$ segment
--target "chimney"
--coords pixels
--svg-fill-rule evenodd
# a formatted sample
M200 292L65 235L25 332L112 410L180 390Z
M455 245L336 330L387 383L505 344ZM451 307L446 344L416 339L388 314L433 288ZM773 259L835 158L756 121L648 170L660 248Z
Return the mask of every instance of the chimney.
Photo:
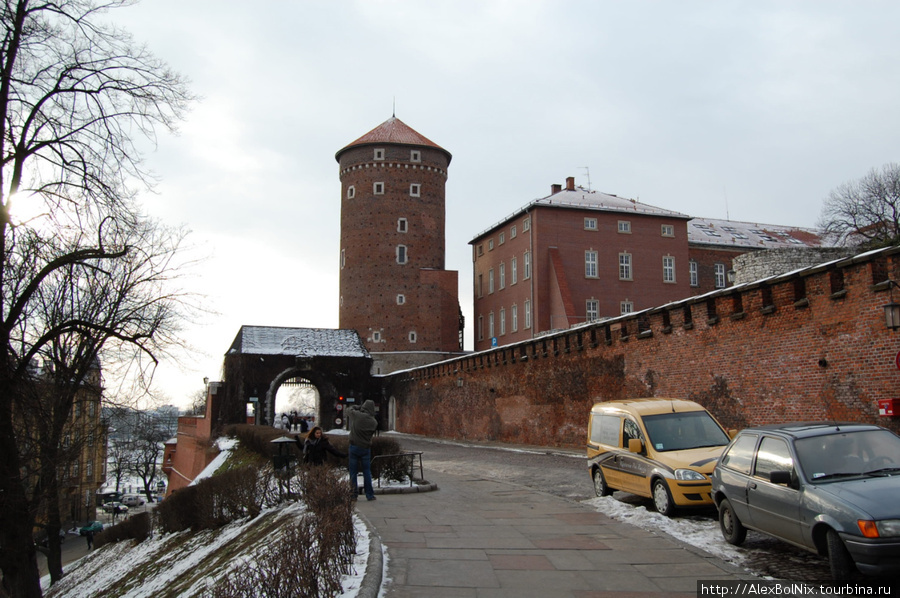
M562 185L558 184L552 184L551 187L551 195L559 193L562 189Z
M566 190L570 191L574 191L575 189L574 177L567 177L566 180Z

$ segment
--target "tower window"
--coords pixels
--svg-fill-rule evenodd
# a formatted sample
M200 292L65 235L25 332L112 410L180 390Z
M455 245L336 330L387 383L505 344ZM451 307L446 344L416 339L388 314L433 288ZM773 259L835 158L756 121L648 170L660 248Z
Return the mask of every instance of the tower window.
M341 249L340 258L340 268L342 269L344 268L346 264L346 260L345 251L344 249Z
M410 343L416 343L417 339L417 333L414 331L410 331L408 337Z
M421 152L418 150L411 150L410 154L410 158L411 162L417 162L415 163L421 162Z
M384 160L385 158L385 149L381 148L376 148L374 151L374 159L377 160Z
M397 294L396 301L398 305L402 305L405 304L406 300L405 299L405 295L401 294Z
M382 342L382 335L380 331L373 331L372 336L372 341L375 342Z
M420 197L421 195L421 184L415 183L414 183L410 185L410 196L415 197Z
M404 245L398 245L396 249L396 260L398 264L406 264L408 261L407 247Z
M383 182L375 182L373 185L373 193L376 195L383 195L385 190L385 183Z
M347 199L351 199L355 197L355 187L351 185L347 189Z
M397 231L401 233L406 233L408 230L408 222L406 218L399 218L397 225Z

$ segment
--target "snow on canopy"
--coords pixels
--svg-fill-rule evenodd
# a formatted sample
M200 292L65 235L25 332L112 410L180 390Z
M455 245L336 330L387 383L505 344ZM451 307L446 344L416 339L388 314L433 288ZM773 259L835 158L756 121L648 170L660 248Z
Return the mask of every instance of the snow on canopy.
M304 357L324 356L331 357L361 357L368 358L369 354L355 330L248 326L241 326L241 328L228 352L230 354L288 355Z

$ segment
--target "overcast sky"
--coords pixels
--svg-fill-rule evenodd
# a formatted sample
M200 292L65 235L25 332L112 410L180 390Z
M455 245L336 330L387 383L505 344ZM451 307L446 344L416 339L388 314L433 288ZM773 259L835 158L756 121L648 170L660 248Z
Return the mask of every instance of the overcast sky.
M188 328L185 339L201 351L178 363L163 362L157 376L160 391L178 405L203 386L202 377L219 378L224 354L242 324L337 328L340 190L335 152L391 117L395 101L397 117L453 154L447 185L447 269L459 271L461 305L467 318L466 345L472 346L471 238L572 175L577 184L695 216L813 227L829 190L898 159L900 132L900 2L760 2L464 1L320 1L146 0L135 7L115 11L109 16L191 81L191 89L201 97L175 137L163 135L147 163L161 179L157 194L145 198L146 209L170 224L189 227L193 244L207 257L193 283L216 313Z

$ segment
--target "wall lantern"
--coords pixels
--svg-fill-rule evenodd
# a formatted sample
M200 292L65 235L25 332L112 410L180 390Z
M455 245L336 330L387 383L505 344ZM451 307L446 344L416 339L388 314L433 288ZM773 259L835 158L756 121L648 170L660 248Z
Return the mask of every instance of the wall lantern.
M897 286L897 283L891 280L887 280L891 295L890 303L883 306L885 318L886 327L892 330L897 330L900 326L900 304L896 303L893 299L892 291L894 286Z
M464 381L462 377L459 377L457 380L457 386L459 387L463 387L464 383Z

